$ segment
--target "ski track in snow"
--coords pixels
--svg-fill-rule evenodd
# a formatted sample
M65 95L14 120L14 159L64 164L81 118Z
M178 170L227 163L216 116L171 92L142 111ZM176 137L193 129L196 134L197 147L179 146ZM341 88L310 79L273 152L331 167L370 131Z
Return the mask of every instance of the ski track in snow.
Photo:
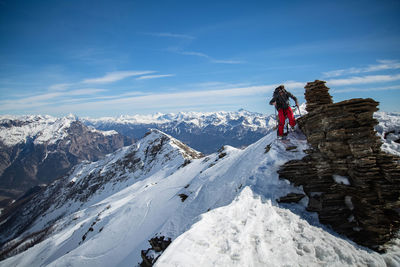
M290 192L302 192L301 188L294 187L284 180L279 180L277 170L287 160L303 158L307 144L304 136L293 133L289 136L297 150L286 152L286 145L276 139L276 133L271 133L243 150L225 146L223 151L194 161L181 169L182 159L174 159L167 166L158 161L147 175L137 180L128 174L129 178L116 185L107 184L104 190L95 194L87 203L70 202L46 216L55 218L66 211L66 215L56 222L55 231L49 238L20 254L0 262L0 266L133 266L141 261L140 251L149 248L148 240L157 234L171 237L174 241L157 262L157 266L365 266L400 266L400 240L394 240L396 244L389 248L388 253L382 255L356 245L319 224L316 215L305 211L307 199L298 204L277 204L276 199ZM69 178L77 182L95 168L105 168L125 155L131 148L124 148L99 162L83 164ZM47 219L42 217L31 229L40 229ZM189 197L183 203L179 197L182 192ZM138 144L137 150L144 149L146 143ZM266 154L265 149L269 144L270 150Z

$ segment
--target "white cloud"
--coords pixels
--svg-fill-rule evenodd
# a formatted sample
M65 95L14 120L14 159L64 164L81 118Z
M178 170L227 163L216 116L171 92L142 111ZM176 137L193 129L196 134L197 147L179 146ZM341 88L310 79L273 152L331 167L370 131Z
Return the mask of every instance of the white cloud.
M115 72L107 73L105 76L97 78L86 79L82 81L82 83L87 84L102 84L115 82L129 77L136 76L144 75L153 73L156 71L119 71Z
M69 95L87 95L96 94L98 93L108 91L104 89L88 88L86 88L84 89L75 90L67 92L66 96Z
M326 72L322 74L326 77L336 77L346 75L365 73L378 71L385 70L396 69L400 69L400 62L396 60L378 60L376 61L380 64L370 65L366 67L358 68L354 68L343 69Z
M360 92L364 92L379 91L396 90L400 90L400 85L396 85L394 86L379 87L369 88L351 88L337 89L333 89L332 92L335 93L341 93Z
M170 109L174 110L195 108L200 106L204 108L208 107L211 109L216 107L239 106L249 100L257 102L261 101L265 104L265 99L260 98L270 97L272 92L279 84L272 84L252 86L247 84L233 84L217 82L210 82L187 85L186 88L191 88L191 91L177 88L173 91L165 92L144 92L132 91L121 94L105 95L101 94L106 89L90 88L86 88L68 91L48 92L33 96L18 98L14 98L0 101L0 111L4 112L9 112L15 110L21 112L25 111L30 113L35 111L59 113L61 109L68 113L72 111L76 113L89 113L93 114L107 110L114 113L121 112L121 114L131 112L138 112L146 110L153 110ZM388 85L369 89L345 88L337 90L335 87L348 87L359 84L363 85L397 81L400 80L400 74L395 75L380 75L357 77L351 77L347 79L332 79L327 81L327 86L334 88L331 92L336 93L356 91L391 90L400 90L400 85ZM282 82L288 90L296 94L296 90L304 90L305 82L293 81ZM156 75L144 75L142 79L156 78L154 77L144 78L147 76L158 76Z
M380 83L386 82L390 82L400 80L400 74L395 74L397 75L376 75L357 77L352 77L344 79L337 79L327 80L327 84L330 86L342 86L358 84Z
M208 59L211 63L224 64L241 64L244 62L236 60L232 60L216 59L206 54L201 52L191 51L183 51L175 49L168 49L171 51L182 55L186 55L193 56L202 57Z
M178 52L179 54L186 55L194 56L203 57L209 59L211 59L211 57L206 54L200 52L188 51L182 51Z
M7 108L15 109L15 107L21 108L21 106L25 107L29 106L30 107L50 105L57 103L67 98L74 101L78 100L70 97L73 96L81 96L85 95L90 96L101 92L108 91L104 89L88 88L80 89L76 90L55 92L38 94L26 97L17 98L0 101L0 106L1 104L4 111Z
M212 105L229 104L234 98L237 102L240 97L264 94L274 89L278 85L265 85L261 86L233 87L219 90L216 89L192 91L160 93L151 93L144 94L136 92L131 92L111 97L103 96L92 97L80 99L68 98L62 98L69 94L66 92L60 92L49 94L43 94L38 96L13 100L8 100L7 103L0 101L0 111L14 110L22 105L26 108L40 108L49 112L59 112L61 108L76 112L84 110L88 111L101 110L109 106L111 110L120 109L131 110L133 105L136 109L147 109L150 107L170 107L176 108L203 105ZM83 95L91 91L83 89L71 91L69 95ZM99 93L101 89L89 89Z
M49 89L51 91L62 91L66 90L72 85L74 84L71 83L63 83L59 84L55 84L50 86Z
M140 80L153 79L159 78L170 77L175 76L175 74L166 74L162 75L147 75L136 78L136 80Z
M212 59L211 62L215 63L230 64L240 64L244 63L242 61L232 60L220 60Z
M158 37L168 37L172 38L187 39L196 39L195 37L190 35L184 34L180 34L165 32L160 32L158 33L145 33L145 34Z
M54 93L48 93L36 95L18 99L17 102L19 104L26 104L40 101L44 101L56 98L61 96L65 93L60 92L56 92Z

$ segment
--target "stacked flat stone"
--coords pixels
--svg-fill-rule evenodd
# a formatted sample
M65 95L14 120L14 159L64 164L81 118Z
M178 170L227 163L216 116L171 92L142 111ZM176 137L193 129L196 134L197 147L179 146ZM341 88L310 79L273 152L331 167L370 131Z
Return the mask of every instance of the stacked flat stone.
M302 186L309 199L308 210L317 212L322 223L331 225L334 230L347 236L357 243L379 251L382 245L392 239L400 228L400 163L400 158L383 152L380 150L381 143L374 129L377 122L373 117L379 103L371 99L353 99L330 104L313 102L320 106L298 120L299 125L306 136L311 148L307 152L307 156L300 160L289 161L279 171L280 177L289 180L297 186Z
M305 98L307 102L306 107L306 111L310 112L319 107L322 105L329 104L333 103L332 98L328 91L329 91L329 88L325 86L325 81L316 80L313 82L309 82L305 87Z

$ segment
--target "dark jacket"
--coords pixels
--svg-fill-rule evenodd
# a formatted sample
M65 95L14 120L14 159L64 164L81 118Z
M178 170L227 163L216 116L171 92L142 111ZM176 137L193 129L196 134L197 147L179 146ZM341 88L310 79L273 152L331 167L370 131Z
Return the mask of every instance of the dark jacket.
M284 89L283 90L284 93L281 95L278 90L275 90L273 96L273 97L269 103L271 106L273 102L276 102L276 106L277 110L282 109L287 109L290 105L289 101L289 97L292 98L297 104L297 98L292 94Z

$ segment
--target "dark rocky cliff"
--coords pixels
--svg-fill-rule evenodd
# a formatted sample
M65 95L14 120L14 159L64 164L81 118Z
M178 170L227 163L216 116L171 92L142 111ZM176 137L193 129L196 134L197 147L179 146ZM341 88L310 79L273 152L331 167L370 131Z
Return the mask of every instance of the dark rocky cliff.
M379 103L371 99L352 99L332 104L332 100L324 81L317 81L306 84L305 91L308 114L298 120L299 126L306 136L311 148L303 159L288 162L279 170L280 178L287 179L298 186L302 185L305 192L309 198L308 210L317 212L321 222L329 225L337 232L345 235L359 244L366 246L375 250L382 250L381 246L393 238L400 228L400 158L380 151L381 142L373 127L378 123L373 117Z

